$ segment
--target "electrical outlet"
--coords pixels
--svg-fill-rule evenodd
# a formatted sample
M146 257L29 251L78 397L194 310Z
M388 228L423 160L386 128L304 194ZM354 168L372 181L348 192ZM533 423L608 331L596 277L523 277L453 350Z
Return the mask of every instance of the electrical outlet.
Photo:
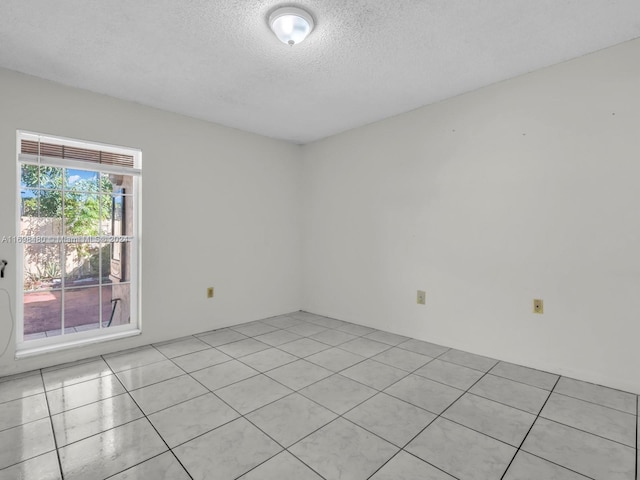
M427 292L418 290L417 293L417 304L425 305L426 303L426 293Z
M543 314L544 312L544 307L543 300L541 299L534 299L533 302L533 313L539 314Z
M207 290L207 298L213 298L214 296L214 287L208 287Z

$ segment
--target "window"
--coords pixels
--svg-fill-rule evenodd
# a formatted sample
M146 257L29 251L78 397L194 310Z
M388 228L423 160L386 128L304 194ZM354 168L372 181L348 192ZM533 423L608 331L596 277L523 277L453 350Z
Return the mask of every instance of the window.
M31 351L45 350L102 338L127 335L139 332L138 245L138 206L141 154L139 150L90 143L23 132L18 132L19 197L18 256L22 261L22 274L18 290L23 295L19 306L18 350Z

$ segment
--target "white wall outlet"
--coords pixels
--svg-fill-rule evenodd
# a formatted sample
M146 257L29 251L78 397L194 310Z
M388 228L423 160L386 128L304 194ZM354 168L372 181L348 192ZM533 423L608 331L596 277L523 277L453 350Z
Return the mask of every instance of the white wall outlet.
M426 292L424 291L418 290L417 293L417 304L425 305L426 303Z

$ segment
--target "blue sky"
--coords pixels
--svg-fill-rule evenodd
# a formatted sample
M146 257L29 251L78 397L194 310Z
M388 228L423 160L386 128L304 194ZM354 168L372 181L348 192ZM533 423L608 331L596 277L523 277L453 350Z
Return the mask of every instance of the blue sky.
M95 180L99 174L99 173L95 171L91 171L74 169L67 169L66 173L69 185L72 185L78 181L82 179ZM21 198L32 198L36 196L33 190L29 189L23 184L21 184Z

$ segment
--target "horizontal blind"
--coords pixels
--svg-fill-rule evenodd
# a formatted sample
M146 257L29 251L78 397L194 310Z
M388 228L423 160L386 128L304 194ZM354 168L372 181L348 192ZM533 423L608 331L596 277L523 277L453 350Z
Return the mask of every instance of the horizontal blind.
M45 143L31 140L21 139L21 154L42 156L65 159L78 160L92 163L129 168L134 168L134 157L129 155L97 150L55 144Z

